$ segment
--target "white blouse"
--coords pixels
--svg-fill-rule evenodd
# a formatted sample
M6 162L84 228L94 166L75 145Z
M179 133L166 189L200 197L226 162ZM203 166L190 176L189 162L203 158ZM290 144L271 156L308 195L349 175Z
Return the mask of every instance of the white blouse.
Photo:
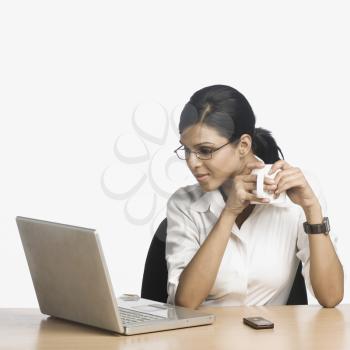
M270 304L281 305L286 304L300 259L303 265L302 272L308 289L314 296L309 275L310 257L308 237L303 228L303 223L306 219L303 209L291 201L287 195L287 201L283 204L259 204L255 206L252 212L239 229L235 223L232 229L231 235L222 259L215 282L203 305L221 306L260 305ZM166 256L168 272L168 281L167 286L168 298L167 302L174 304L176 292L180 275L205 240L218 219L225 205L220 189L204 193L198 183L177 189L167 201L167 223ZM310 174L303 172L306 178L320 202L323 216L327 216L326 202L316 179ZM330 233L333 244L337 239Z

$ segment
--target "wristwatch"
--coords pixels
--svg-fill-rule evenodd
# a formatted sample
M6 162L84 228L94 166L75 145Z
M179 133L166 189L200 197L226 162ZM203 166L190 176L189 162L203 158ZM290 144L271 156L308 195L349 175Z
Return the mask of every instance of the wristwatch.
M305 233L310 234L318 234L322 233L327 235L328 233L329 235L330 229L329 221L328 217L324 217L323 220L322 224L309 224L308 222L304 222L303 224Z

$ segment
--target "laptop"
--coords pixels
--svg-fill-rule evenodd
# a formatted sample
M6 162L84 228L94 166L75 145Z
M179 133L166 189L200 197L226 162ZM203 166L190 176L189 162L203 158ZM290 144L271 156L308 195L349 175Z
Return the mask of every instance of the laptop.
M214 315L200 312L195 310L141 298L127 297L116 298L113 289L97 232L93 229L24 217L17 216L16 220L32 279L41 312L48 315L96 327L121 334L129 335L211 324L216 320Z

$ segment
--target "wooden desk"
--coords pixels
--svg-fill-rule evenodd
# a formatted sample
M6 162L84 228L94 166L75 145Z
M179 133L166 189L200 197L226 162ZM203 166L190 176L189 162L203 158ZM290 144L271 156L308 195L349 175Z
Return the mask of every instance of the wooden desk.
M214 325L130 336L119 336L97 329L57 319L43 315L36 309L0 309L0 350L21 349L139 349L145 350L170 349L190 350L221 349L237 350L242 349L269 349L287 350L294 349L333 350L350 349L350 305L340 305L333 309L325 309L319 306L281 306L257 307L205 308L201 309L214 313L217 318ZM275 323L275 329L259 330L253 330L242 323L242 316L258 316L265 317Z

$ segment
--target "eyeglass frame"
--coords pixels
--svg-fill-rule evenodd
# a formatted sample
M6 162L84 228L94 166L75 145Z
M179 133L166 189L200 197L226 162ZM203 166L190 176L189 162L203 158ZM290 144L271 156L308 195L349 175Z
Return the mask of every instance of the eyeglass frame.
M215 149L210 152L210 157L208 158L204 158L204 159L199 157L197 154L201 152L189 150L190 153L189 154L188 158L182 159L184 158L180 158L177 152L181 147L185 147L186 146L182 145L176 149L175 148L174 153L176 153L177 157L181 160L188 160L190 157L191 153L194 153L196 155L197 159L203 160L207 160L212 159L213 155L213 153L219 150L225 146L229 144L233 143L231 139L230 141L219 147Z

